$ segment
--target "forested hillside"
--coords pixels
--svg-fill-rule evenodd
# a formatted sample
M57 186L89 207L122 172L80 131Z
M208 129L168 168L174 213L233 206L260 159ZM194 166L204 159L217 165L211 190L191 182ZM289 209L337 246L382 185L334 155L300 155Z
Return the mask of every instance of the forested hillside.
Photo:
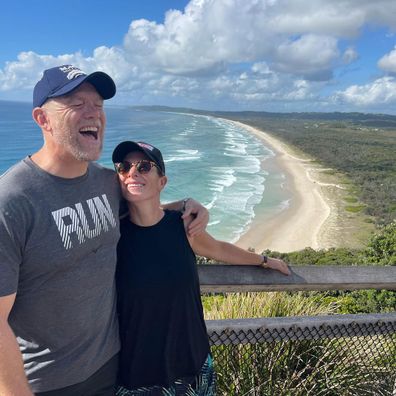
M387 224L396 218L396 117L379 115L369 117L362 114L360 119L356 114L348 118L346 114L337 119L332 119L328 116L320 120L318 113L315 119L306 115L306 119L289 114L289 118L272 116L259 116L263 113L251 114L240 113L228 114L217 113L217 115L240 121L263 130L267 131L312 156L325 166L330 167L347 175L358 188L358 194L361 200L367 205L365 209L367 213L375 217L378 224Z

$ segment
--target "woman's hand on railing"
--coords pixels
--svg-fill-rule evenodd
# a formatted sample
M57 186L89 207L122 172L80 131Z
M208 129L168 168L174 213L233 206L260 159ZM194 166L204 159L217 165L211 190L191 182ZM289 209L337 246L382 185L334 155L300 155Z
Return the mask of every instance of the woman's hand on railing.
M266 262L264 268L268 268L276 270L284 274L285 275L289 275L292 273L291 272L288 266L283 260L275 258L268 257Z

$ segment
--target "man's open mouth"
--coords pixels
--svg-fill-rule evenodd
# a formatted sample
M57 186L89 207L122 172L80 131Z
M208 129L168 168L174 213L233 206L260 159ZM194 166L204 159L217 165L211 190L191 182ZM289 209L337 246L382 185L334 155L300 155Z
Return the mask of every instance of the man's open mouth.
M96 140L98 139L99 129L100 128L92 126L88 126L80 129L79 131L83 136L95 139Z

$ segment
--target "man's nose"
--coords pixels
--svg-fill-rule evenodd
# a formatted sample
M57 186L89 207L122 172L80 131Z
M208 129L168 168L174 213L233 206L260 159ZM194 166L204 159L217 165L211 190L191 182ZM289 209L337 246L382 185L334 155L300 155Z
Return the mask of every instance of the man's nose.
M86 103L85 110L86 115L90 116L91 117L100 117L100 114L101 116L103 110L102 107L99 106L94 103Z

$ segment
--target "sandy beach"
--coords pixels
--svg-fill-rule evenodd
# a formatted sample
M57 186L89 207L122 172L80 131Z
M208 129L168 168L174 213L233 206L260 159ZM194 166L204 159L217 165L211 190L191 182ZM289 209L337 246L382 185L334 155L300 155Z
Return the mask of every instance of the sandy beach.
M263 141L276 155L268 161L275 161L277 166L284 174L286 178L286 184L291 194L290 205L281 212L264 219L257 215L246 233L237 241L237 245L244 248L253 248L258 252L268 249L283 252L287 252L299 250L309 247L316 249L327 248L325 241L330 239L324 235L330 228L324 226L326 222L331 216L331 207L328 203L331 197L326 196L320 182L312 177L312 161L297 157L287 145L265 132L239 122L232 122L245 129Z

